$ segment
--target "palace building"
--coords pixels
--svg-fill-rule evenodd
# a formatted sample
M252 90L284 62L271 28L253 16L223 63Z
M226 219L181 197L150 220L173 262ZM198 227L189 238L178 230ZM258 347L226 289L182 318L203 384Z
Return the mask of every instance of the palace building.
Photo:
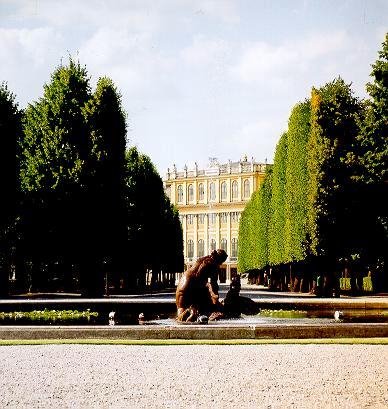
M257 190L263 181L265 172L266 164L254 162L253 158L249 161L246 157L239 161L219 164L216 158L211 158L208 167L204 169L199 169L196 163L194 169L188 169L186 165L182 171L177 171L175 164L172 169L168 169L164 184L166 194L178 209L183 230L184 256L186 267L194 263L196 259L208 254L215 249L222 248L227 252L228 258L221 269L219 281L228 283L237 272L238 244L238 235L240 215L253 192Z

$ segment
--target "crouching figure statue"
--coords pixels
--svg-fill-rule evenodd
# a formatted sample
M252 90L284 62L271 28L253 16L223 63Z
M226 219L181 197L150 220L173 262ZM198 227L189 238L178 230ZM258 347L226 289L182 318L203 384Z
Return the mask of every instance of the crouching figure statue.
M198 259L195 264L185 271L178 284L176 292L177 321L194 322L202 315L209 317L209 320L215 319L222 314L222 305L219 301L218 287L217 280L219 266L228 258L227 254L223 249L215 250L209 255Z

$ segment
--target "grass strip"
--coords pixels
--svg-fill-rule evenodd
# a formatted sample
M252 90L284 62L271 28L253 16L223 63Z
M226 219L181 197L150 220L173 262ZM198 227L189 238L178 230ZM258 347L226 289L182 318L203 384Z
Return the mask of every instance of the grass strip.
M0 340L0 346L40 345L67 344L94 345L135 345L154 346L191 345L254 345L277 344L297 344L301 345L312 344L359 344L382 345L388 345L388 338L384 337L377 337L375 338L346 338L292 339L240 339L218 340L199 340L177 339L147 339L143 340L123 339L36 339Z

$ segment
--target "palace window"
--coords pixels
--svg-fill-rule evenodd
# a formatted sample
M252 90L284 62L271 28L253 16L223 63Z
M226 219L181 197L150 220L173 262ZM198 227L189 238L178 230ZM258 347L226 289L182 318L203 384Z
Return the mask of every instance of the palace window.
M221 238L221 249L225 251L227 251L227 239L223 238L222 240Z
M248 199L250 196L250 184L249 180L246 179L244 182L244 198Z
M237 238L233 238L232 240L231 255L233 257L237 257L238 255L238 240Z
M192 184L191 183L188 187L188 200L189 202L193 202L194 200L194 189Z
M192 225L193 223L194 215L189 214L188 216L187 214L187 224Z
M194 244L193 240L188 240L187 245L187 257L189 258L193 258L194 254Z
M239 212L231 212L231 222L233 223L237 223L239 222L239 218L240 214Z
M221 213L220 214L220 221L222 224L226 224L227 222L228 217L228 213L224 212L223 212Z
M204 192L204 187L203 183L200 183L198 186L199 201L204 201L204 196L205 190Z
M216 213L210 213L209 216L209 224L214 225L216 222Z
M200 239L199 241L198 239L198 257L203 257L204 255L204 240Z
M198 220L198 224L202 224L200 225L204 224L205 218L205 214L200 214L197 216Z
M237 200L238 198L238 184L236 180L235 179L232 183L232 200Z
M226 201L227 199L227 184L224 180L224 182L222 182L221 187L221 199L222 201Z
M211 239L210 244L210 251L216 250L216 243L215 239Z
M209 186L209 200L211 201L215 201L216 199L215 183L213 182L211 182Z
M183 201L183 189L182 185L178 185L177 192L177 199L178 203L182 203Z

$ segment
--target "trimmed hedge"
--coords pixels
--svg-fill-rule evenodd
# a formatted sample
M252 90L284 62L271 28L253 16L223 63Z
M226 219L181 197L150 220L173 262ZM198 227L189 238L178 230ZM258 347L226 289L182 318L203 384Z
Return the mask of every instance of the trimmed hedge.
M368 292L374 292L373 285L371 278L371 277L366 276L368 277L363 277L363 291ZM350 291L351 289L350 278L340 278L340 289L344 291Z

